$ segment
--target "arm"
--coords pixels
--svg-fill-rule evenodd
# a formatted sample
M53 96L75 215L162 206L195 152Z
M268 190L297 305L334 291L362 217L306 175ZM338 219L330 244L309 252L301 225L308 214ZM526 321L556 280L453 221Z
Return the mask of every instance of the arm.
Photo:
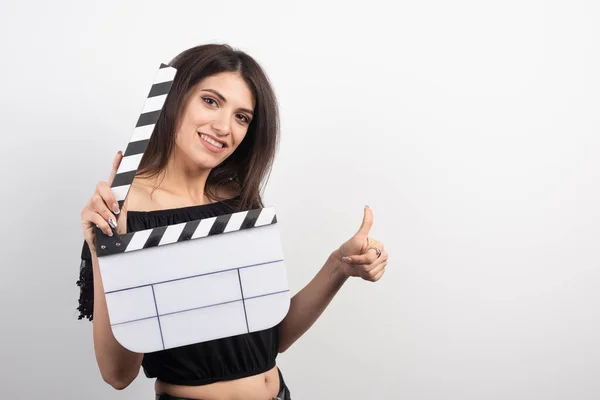
M97 362L101 374L104 380L116 389L121 390L127 387L138 376L143 357L143 354L131 352L118 343L113 334L110 325L102 281L99 271L97 257L94 251L92 257L94 288L94 307L93 334L94 348Z
M280 325L280 339L279 352L284 352L310 328L323 312L348 278L341 267L341 256L339 250L335 250L328 258L326 262L311 282L292 298L288 313Z
M108 205L116 204L116 200L110 188L110 183L114 178L123 156L119 151L113 162L113 167L108 182L100 182L96 187L96 191L81 213L84 236L88 245L91 258L93 282L93 342L96 359L102 378L116 389L121 390L127 387L138 375L144 354L131 352L122 346L114 337L110 324L104 290L94 245L94 225L98 225L105 234L111 234L111 228L108 223L109 219L117 220L113 212L118 212L118 208L111 211ZM121 210L122 214L117 224L117 229L120 234L126 231L126 206Z
M284 352L309 329L320 316L349 277L359 277L365 280L373 282L378 281L384 273L388 259L388 255L382 243L369 238L369 233L373 220L373 215L369 208L365 206L363 221L361 227L353 236L330 255L324 265L310 283L292 298L288 313L280 325L280 340L279 353Z

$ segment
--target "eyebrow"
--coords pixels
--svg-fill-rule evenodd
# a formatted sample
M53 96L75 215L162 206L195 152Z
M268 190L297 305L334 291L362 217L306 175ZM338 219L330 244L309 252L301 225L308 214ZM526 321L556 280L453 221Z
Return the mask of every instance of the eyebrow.
M202 89L202 91L205 91L210 92L216 95L221 101L226 102L228 102L227 101L223 95L217 91L213 89ZM239 108L240 111L243 111L248 113L251 115L253 115L253 110L252 110L245 108Z

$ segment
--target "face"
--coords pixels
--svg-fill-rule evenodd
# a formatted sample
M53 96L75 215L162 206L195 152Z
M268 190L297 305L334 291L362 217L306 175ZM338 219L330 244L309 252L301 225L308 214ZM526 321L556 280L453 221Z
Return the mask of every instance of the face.
M176 137L176 152L196 167L209 169L215 167L232 154L242 141L246 134L253 115L255 100L248 86L240 75L236 73L221 73L205 78L192 88L183 112L179 128Z

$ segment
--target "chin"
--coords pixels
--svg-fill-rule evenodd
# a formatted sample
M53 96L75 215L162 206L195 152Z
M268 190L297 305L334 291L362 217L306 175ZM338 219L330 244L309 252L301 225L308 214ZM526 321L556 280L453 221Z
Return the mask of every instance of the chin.
M194 163L198 168L205 169L210 169L214 168L220 164L226 157L224 157L221 154L220 157L216 157L204 154L196 154L192 159Z
M202 169L211 169L217 166L220 163L217 161L209 161L205 159L201 159L203 160L194 160L194 164L197 168Z

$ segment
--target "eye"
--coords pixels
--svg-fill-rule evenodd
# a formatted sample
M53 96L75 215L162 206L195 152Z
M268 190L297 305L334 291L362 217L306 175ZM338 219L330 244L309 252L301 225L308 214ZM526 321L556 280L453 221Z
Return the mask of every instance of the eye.
M248 117L246 115L242 114L237 114L238 118L239 119L244 122L247 123L251 122L250 121Z
M204 97L202 98L204 102L211 105L216 105L214 106L218 105L216 101L213 99L209 97ZM209 103L209 102L213 102L214 104Z

